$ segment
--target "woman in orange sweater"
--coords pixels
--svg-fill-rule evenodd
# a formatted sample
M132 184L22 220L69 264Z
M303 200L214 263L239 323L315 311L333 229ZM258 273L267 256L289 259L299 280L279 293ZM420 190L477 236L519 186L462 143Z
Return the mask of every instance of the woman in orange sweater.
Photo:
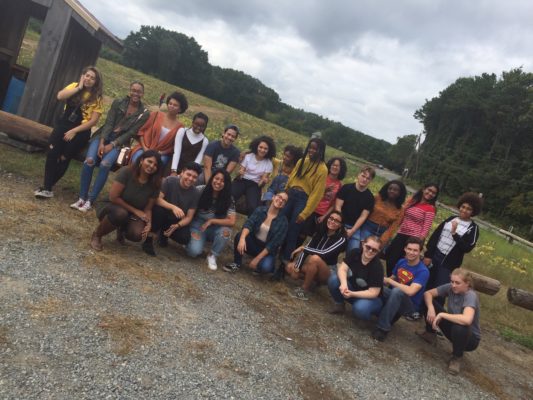
M139 143L132 151L131 162L133 165L143 153L148 150L156 150L160 155L162 160L163 166L166 166L171 159L173 154L175 137L177 132L183 125L178 119L178 115L184 113L188 107L188 102L184 94L177 92L173 92L167 99L167 112L163 113L158 111L152 112L146 123L140 129L138 133Z
M361 238L362 240L370 236L375 236L380 237L384 247L385 247L398 227L403 217L403 211L402 206L406 198L406 188L403 182L396 180L391 180L384 185L375 197L375 202L373 210L361 227Z

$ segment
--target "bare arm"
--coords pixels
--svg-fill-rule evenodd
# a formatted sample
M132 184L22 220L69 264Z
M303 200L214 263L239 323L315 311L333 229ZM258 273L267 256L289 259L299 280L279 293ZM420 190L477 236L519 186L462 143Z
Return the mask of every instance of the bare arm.
M145 212L134 207L129 204L123 200L121 196L124 190L125 186L121 183L114 181L109 192L109 198L112 203L120 206L138 217L143 221L148 222L148 217Z
M203 166L205 182L207 183L211 176L212 164L212 157L207 155L204 155L203 160Z
M384 280L384 284L388 285L394 288L399 288L402 292L411 297L415 295L422 287L423 286L417 283L413 283L410 285L405 285L401 283L394 280L394 275L389 276L391 277L385 277Z

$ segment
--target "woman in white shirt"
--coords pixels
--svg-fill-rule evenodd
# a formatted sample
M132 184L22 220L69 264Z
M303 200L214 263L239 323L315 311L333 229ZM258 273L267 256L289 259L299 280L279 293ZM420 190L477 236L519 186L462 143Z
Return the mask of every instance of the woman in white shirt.
M193 161L201 165L202 163L204 152L209 142L204 133L208 123L208 116L201 112L199 112L193 116L191 127L187 129L181 127L177 132L174 144L174 152L171 167L171 173L175 175L179 174L184 166Z
M275 156L276 150L274 142L272 138L268 136L262 136L253 140L249 147L252 152L245 156L241 163L239 174L235 179L232 185L232 194L236 203L244 194L246 201L246 205L247 215L249 215L260 205L261 197L261 187L268 182L271 173L273 169L272 158Z

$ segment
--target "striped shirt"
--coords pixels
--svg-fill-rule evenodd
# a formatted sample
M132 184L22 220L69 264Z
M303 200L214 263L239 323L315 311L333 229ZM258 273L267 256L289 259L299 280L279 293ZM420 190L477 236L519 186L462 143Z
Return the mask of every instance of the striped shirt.
M413 236L424 239L426 238L432 225L433 220L435 216L436 210L434 206L426 203L419 203L406 209L404 213L404 217L399 228L398 233L410 236Z
M335 234L331 236L324 234L316 233L308 244L304 248L295 261L295 268L300 269L305 259L309 255L317 255L328 265L336 265L337 263L338 255L345 250L346 240L346 236L343 234Z

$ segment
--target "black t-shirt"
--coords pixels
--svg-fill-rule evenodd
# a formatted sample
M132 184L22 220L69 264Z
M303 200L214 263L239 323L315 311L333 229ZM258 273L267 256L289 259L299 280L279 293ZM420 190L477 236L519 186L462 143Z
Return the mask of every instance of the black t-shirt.
M383 284L384 272L383 267L377 256L366 265L363 265L361 259L361 249L353 249L347 253L344 261L349 267L353 275L349 279L353 286L355 291L359 291L366 290L370 287L377 287L382 288Z
M374 206L374 197L368 188L362 192L358 191L354 183L343 185L337 195L338 199L344 200L344 202L341 210L344 222L346 225L353 226L361 214L363 210L372 211Z

